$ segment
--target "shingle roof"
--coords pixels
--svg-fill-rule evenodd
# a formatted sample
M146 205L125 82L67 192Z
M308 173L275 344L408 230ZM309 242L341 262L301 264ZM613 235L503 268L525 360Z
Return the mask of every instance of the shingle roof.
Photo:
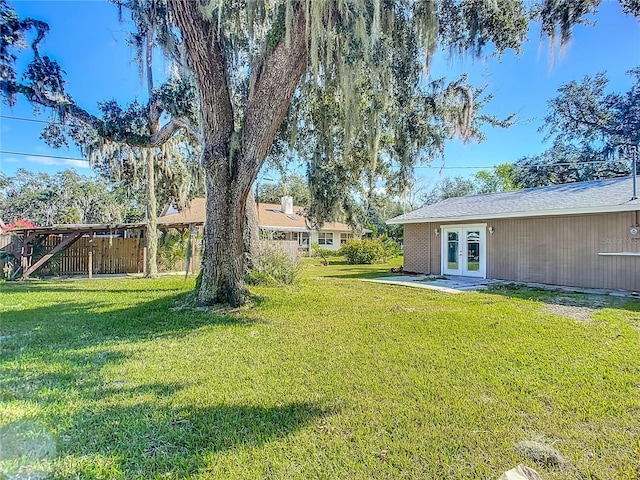
M640 210L640 199L632 200L632 177L620 178L558 185L498 193L451 198L435 204L426 206L412 212L391 219L386 223L391 224L419 223L435 221L468 220L479 219L578 214L632 210ZM640 190L640 178L637 186Z
M285 214L280 210L282 205L260 203L258 206L258 222L261 228L272 228L287 231L310 231L311 229L307 222L305 217L301 214L304 208L298 206L294 206L292 215ZM186 209L180 212L159 217L157 221L159 225L180 225L203 224L205 219L205 198L194 198ZM337 231L352 232L351 226L339 222L325 222L320 231Z
M158 217L157 221L158 225L168 225L183 224L187 225L192 224L203 224L205 219L205 198L193 198L187 207L183 210L179 212Z

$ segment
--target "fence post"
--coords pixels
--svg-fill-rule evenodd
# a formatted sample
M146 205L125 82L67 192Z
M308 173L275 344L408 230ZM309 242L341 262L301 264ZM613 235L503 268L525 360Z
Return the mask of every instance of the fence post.
M190 239L190 246L191 250L190 255L190 265L187 266L187 274L190 267L192 276L195 274L196 264L195 258L196 250L196 243L198 240L198 231L199 231L198 227L194 227L193 225L189 225Z
M147 274L147 248L145 245L143 248L143 274L146 278Z
M88 258L88 278L92 280L93 262L93 255L94 237L95 233L91 232L89 239Z

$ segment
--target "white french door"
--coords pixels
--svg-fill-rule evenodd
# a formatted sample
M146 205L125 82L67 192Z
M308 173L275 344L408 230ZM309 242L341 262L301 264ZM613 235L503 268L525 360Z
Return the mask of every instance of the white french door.
M442 272L446 275L456 275L486 278L486 225L467 225L463 226L441 226L442 238Z

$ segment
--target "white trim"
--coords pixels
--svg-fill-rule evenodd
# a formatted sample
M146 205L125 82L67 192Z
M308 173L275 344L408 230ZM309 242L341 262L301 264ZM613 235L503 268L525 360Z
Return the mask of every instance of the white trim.
M468 228L466 227L473 228L486 228L488 224L486 223L475 223L473 224L466 223L462 224L444 224L440 225L440 229L451 227L456 228Z
M636 256L640 257L640 252L599 252L598 255L601 256Z
M440 225L441 249L441 271L443 275L456 275L474 277L486 279L486 254L487 250L486 245L486 223L478 224ZM469 230L479 230L480 234L479 245L479 271L471 273L465 266L465 257L463 253L466 248L466 235ZM455 274L449 272L445 272L446 269L448 241L445 234L446 230L457 230L459 233L459 246L461 259L459 262L459 268Z
M390 225L399 224L428 223L433 223L453 221L472 221L478 219L489 219L510 218L531 217L554 216L588 214L633 211L640 210L640 203L598 207L547 210L545 211L532 211L514 212L492 213L463 216L441 217L427 217L404 219L390 219L386 223Z
M260 229L277 231L290 232L308 232L312 231L308 228L304 227L291 227L275 226L271 226L259 225Z
M310 231L327 232L350 233L355 234L354 230L342 230L330 228L311 229L307 227L299 227L281 226L259 225L259 228L267 230L273 230L289 232L312 232ZM365 231L366 233L371 231Z

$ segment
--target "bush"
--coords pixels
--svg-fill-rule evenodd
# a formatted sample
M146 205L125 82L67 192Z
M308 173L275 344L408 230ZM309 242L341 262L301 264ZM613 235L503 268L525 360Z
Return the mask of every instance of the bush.
M165 272L179 270L183 270L187 256L187 249L189 246L189 231L182 232L175 230L162 232L158 239L157 256L158 270Z
M327 257L336 257L342 255L336 250L330 250L326 248L320 246L316 243L311 244L310 255L312 257L319 257L324 259L325 261Z
M380 262L384 259L385 253L383 242L379 239L366 239L360 240L354 239L350 240L340 248L340 253L344 255L348 264L371 264Z
M262 241L260 247L260 252L259 257L254 264L254 268L248 272L246 281L251 284L258 285L266 285L293 284L297 282L302 265L300 259L300 255L288 252L276 241Z
M385 262L392 258L398 257L403 254L402 249L398 247L397 242L385 234L378 237L381 242L383 246L384 252L384 260Z
M158 238L157 255L157 265L160 272L169 272L187 270L192 258L192 247L193 245L196 258L199 254L202 240L201 236L187 230L182 232L177 230L173 230L162 231Z

